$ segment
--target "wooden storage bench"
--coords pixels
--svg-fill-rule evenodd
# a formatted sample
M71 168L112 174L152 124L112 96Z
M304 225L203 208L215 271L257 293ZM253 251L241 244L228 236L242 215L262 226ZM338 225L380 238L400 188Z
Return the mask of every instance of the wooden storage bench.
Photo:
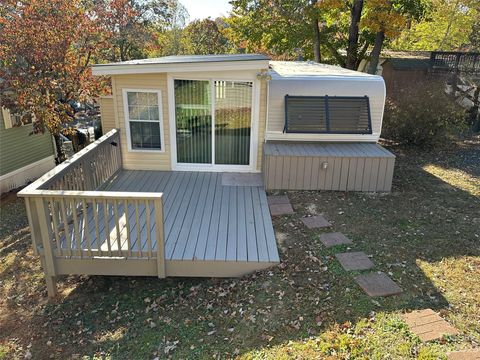
M267 190L323 190L346 191L382 192L389 192L391 188L395 158L393 154L376 143L302 143L268 142L264 144L264 182Z

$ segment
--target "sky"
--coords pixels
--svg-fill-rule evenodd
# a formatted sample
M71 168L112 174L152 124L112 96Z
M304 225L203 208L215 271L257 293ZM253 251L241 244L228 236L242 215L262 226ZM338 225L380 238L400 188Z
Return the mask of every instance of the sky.
M192 21L196 19L203 19L209 17L209 16L213 19L221 15L226 16L231 8L230 4L227 2L230 0L180 0L179 2L185 6L188 11L190 16L189 21Z

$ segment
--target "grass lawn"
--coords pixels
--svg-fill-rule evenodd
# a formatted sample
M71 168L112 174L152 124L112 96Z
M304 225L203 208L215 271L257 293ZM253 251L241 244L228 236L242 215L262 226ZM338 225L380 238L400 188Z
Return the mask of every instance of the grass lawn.
M431 359L444 358L449 350L480 347L480 138L440 152L416 154L393 149L398 155L392 194L378 194L327 192L287 192L297 214L273 219L282 259L278 267L239 279L170 279L114 277L66 277L60 279L60 297L49 304L39 262L32 254L23 201L16 199L3 202L1 208L0 247L0 359L21 358L43 359L94 358L130 359L178 358L303 359L406 359L410 358ZM405 291L399 296L371 299L353 281L354 273L346 273L334 258L333 254L347 247L327 249L319 242L319 230L307 230L298 217L309 214L322 214L334 224L334 229L347 235L355 242L349 248L371 254L376 269L389 274ZM449 322L460 330L460 335L424 344L408 330L400 315L410 309L435 309Z

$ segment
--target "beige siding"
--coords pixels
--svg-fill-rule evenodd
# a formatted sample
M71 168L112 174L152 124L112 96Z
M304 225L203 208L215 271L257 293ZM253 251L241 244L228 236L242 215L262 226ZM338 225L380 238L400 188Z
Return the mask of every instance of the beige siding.
M116 75L112 77L113 97L104 97L100 99L103 133L113 128L119 128L121 132L122 156L125 169L138 170L171 170L170 128L169 123L168 95L167 90L167 73L157 73L153 74L121 75ZM163 130L164 152L143 152L129 151L126 134L126 126L124 114L123 89L151 89L160 90L162 95L163 121ZM257 170L261 170L262 166L263 152L263 145L265 137L265 133L267 110L267 83L263 81L259 82L260 88L258 127ZM200 73L196 74L181 74L192 78L205 76L205 78L218 76L225 79L229 75L220 72L217 74L212 73L204 74ZM232 79L250 78L254 79L256 73L251 73L240 72L237 74L230 74Z
M114 100L116 109L117 121L121 136L121 145L123 165L125 169L140 170L171 170L170 132L169 125L167 85L167 75L164 73L156 73L154 74L118 75L114 76L112 83ZM160 90L162 97L163 131L164 152L160 152L148 151L150 152L136 151L128 151L128 145L126 135L126 128L122 89L151 89Z
M259 113L258 138L258 148L257 165L257 169L259 172L262 168L263 151L263 147L265 136L266 123L267 109L267 82L261 80L260 85L260 90Z
M102 130L104 134L113 129L116 128L115 120L115 116L113 96L101 97L99 100L101 116Z
M265 148L265 168L264 173L265 185L268 190L278 189L287 190L324 190L377 192L390 191L391 187L395 160L395 156L377 144L350 143L346 144L304 144L266 143Z

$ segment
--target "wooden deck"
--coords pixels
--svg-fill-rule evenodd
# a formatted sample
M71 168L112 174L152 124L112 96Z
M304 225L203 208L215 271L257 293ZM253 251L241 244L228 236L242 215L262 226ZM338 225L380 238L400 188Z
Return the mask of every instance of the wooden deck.
M33 250L39 257L45 272L48 294L52 297L57 293L56 282L57 276L67 274L144 276L230 277L239 276L267 268L280 262L261 174L153 171L127 171L122 168L118 130L114 129L21 191L18 195L24 197L31 231Z
M165 260L246 262L253 263L277 263L279 259L273 228L264 189L253 181L251 186L224 185L221 182L231 184L231 174L194 172L131 171L121 170L115 177L102 186L102 191L153 192L164 192L164 214ZM123 255L133 252L138 257L139 253L148 256L147 237L147 215L146 206L139 205L139 223L132 219L135 215L135 209L130 205L126 212L122 204L118 204L118 215L121 226L117 229L113 208L107 206L107 212L103 211L102 204L96 204L98 213L109 217L109 230L104 226L99 229L99 242L95 235L93 209L89 208L86 213L87 227L83 213L79 214L78 221L82 247L87 244L87 233L83 229L89 229L93 255L111 252ZM76 246L74 225L70 224L69 239L63 235L61 242L62 250L70 250L75 254ZM156 252L155 231L155 221L148 221L153 242L151 250ZM107 235L115 239L119 232L121 241L112 243L108 249ZM127 214L134 225L127 230L125 225ZM128 248L127 231L130 233L130 249ZM153 219L153 207L149 217ZM105 223L101 217L97 222Z

